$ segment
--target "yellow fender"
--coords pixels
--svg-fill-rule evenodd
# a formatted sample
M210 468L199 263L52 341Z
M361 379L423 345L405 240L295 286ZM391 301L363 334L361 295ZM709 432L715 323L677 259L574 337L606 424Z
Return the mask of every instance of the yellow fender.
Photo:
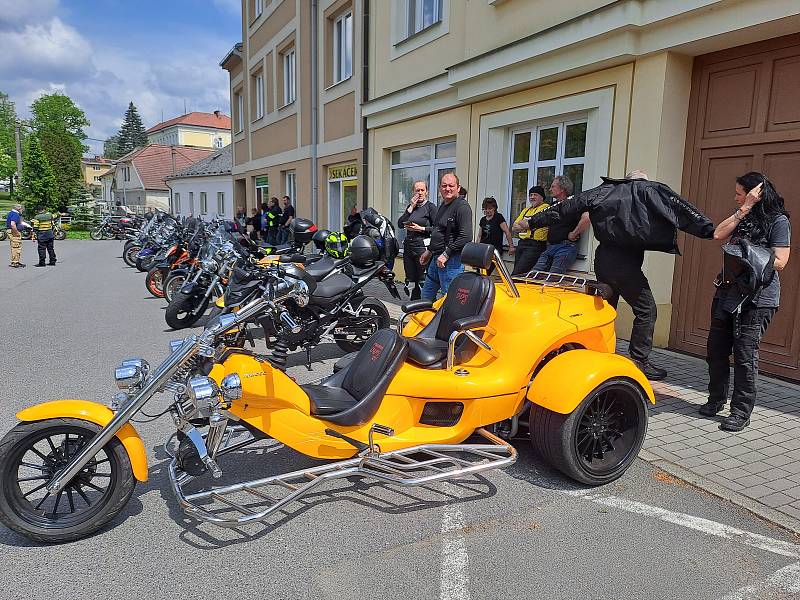
M644 390L651 404L655 404L655 397L651 385L644 375L631 360L616 354L580 349L562 353L548 362L535 376L526 396L531 402L555 412L568 415L596 388L609 379L623 377L634 381Z
M113 418L114 414L109 408L99 403L84 400L66 399L42 403L22 410L15 416L21 421L30 422L58 418L73 418L91 422L103 427ZM142 483L148 480L148 470L147 457L143 442L135 429L130 423L126 423L116 434L126 450L130 459L134 476Z

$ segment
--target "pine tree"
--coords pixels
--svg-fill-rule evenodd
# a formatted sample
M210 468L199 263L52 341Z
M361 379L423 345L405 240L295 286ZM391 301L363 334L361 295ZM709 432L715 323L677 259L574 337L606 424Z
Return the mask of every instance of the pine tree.
M119 147L120 156L127 154L136 148L147 145L147 135L140 116L133 102L130 102L124 118L124 122L117 135Z
M36 135L30 135L26 141L26 145L23 162L22 183L20 196L28 214L33 215L42 207L52 210L59 209L59 191L56 180L51 167Z
M103 149L103 153L104 157L114 160L120 158L123 154L120 150L119 134L115 134L108 138L104 143Z

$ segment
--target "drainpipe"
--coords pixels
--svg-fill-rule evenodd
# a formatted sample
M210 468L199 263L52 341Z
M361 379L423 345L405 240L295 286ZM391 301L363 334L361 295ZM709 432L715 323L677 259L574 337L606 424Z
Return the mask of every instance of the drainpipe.
M318 78L319 72L318 65L319 61L318 54L318 0L312 0L311 5L311 52L312 56L311 65L311 122L312 126L311 139L311 185L312 189L311 200L312 221L317 224L318 216L318 194L319 190L318 171L318 150L317 146L318 140Z
M369 14L370 0L362 0L363 4L362 35L362 74L361 78L362 92L362 107L369 99ZM362 208L368 207L368 176L369 154L369 138L366 117L362 117Z

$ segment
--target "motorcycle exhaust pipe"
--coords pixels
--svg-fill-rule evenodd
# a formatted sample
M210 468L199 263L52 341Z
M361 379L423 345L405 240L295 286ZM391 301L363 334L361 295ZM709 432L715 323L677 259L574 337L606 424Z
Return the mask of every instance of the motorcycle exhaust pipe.
M302 327L290 316L288 312L284 310L280 313L279 318L282 323L289 329L292 334L300 333Z

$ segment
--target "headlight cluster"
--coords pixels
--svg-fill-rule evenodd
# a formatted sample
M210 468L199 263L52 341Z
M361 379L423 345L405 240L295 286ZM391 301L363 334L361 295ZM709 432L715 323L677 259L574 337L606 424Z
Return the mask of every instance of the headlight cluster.
M209 259L205 259L200 262L201 268L210 273L214 273L218 270L218 265L216 261Z
M239 400L242 396L242 389L241 380L238 374L229 374L224 378L219 386L214 380L206 376L195 376L189 379L187 386L187 392L194 405L198 408L203 409L209 409L214 407L218 404L223 408L229 408L233 400Z
M115 369L115 380L118 388L122 390L139 387L145 380L149 372L149 364L144 360L140 358L131 358L123 361L120 366Z

